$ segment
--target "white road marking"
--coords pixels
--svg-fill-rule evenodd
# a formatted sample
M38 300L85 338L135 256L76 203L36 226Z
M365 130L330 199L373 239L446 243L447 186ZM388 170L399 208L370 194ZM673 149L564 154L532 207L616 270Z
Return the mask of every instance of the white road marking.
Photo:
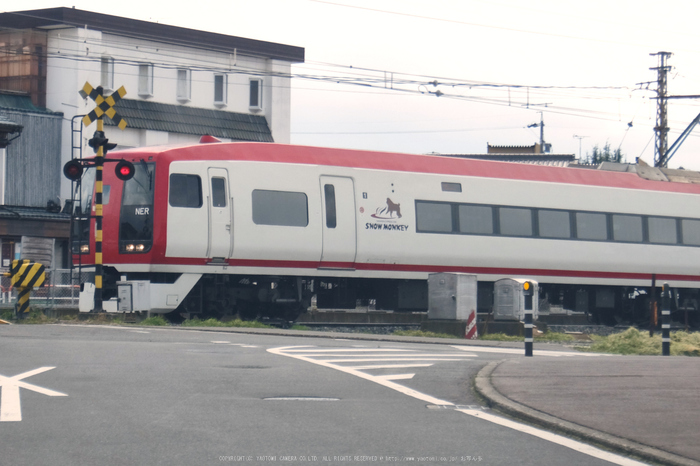
M459 346L451 346L454 348L462 351L479 352L509 354L524 354L524 349L504 348L485 347L461 345ZM570 357L579 356L590 357L613 356L613 355L597 353L571 352L552 351L544 350L533 350L533 356L565 357Z
M458 361L463 360L462 358L452 357L443 358L433 357L423 358L418 356L411 358L364 358L350 359L352 358L344 359L321 359L322 361L331 363L350 362L379 362L402 361L410 360L413 361Z
M622 466L645 466L645 464L616 454L605 451L571 439L491 414L478 409L462 409L451 402L439 399L393 382L393 380L404 380L412 378L415 374L403 374L376 376L364 373L360 369L372 369L372 366L358 366L352 367L337 365L327 360L317 359L313 356L321 356L327 352L340 352L344 350L303 349L309 346L293 346L267 349L270 353L293 358L347 373L392 389L406 395L431 404L433 409L440 408L452 408L456 411L535 436L571 449L578 452ZM476 351L508 353L520 353L524 352L500 348L468 347L453 346L461 351ZM550 352L542 351L542 353L557 353L561 356L576 356L576 353ZM596 354L581 354L588 356L599 356Z
M217 344L226 344L232 346L236 346L244 348L257 348L257 346L244 344L240 343L233 343L229 341L210 341L210 343Z
M353 366L348 366L356 370L382 369L404 368L423 367L429 367L434 364L389 364L385 365L375 365Z
M0 400L0 422L13 422L22 420L20 394L20 388L31 390L49 396L69 396L66 394L23 382L21 380L34 375L54 369L56 367L42 367L12 377L8 377L0 375L0 388L2 388Z
M315 359L304 354L298 354L312 352L309 350L301 350L302 347L283 347L279 348L273 348L266 350L270 353L293 358L330 368L356 376L379 384L420 400L436 405L451 404L451 403L441 400L395 383L389 380L381 379L376 376L367 374L363 372L350 367L346 367Z
M480 410L468 409L455 409L458 411L480 419L481 419L520 431L569 448L599 459L623 466L644 466L647 464L599 449L595 447L579 442L563 436L542 430L534 427L509 420Z
M388 380L406 380L411 379L416 375L414 374L395 374L397 375L393 375L375 376L379 379Z

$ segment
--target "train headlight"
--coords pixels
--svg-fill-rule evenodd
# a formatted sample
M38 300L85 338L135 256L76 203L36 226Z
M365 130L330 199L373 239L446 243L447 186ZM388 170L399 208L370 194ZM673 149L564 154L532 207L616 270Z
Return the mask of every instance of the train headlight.
M119 244L119 250L121 254L131 254L148 253L151 249L152 243L145 241L143 242L130 242L128 243L124 242Z
M80 245L80 252L81 254L85 254L89 253L89 245L87 244L84 244Z
M533 283L529 281L525 281L523 284L523 291L525 296L532 296L534 288Z

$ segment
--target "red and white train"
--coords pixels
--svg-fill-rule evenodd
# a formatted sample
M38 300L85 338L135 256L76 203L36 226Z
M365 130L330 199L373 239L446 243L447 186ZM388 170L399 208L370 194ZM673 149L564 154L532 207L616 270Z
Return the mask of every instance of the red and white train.
M697 310L700 300L700 184L648 180L636 173L530 165L427 155L411 155L259 143L212 143L175 147L149 147L110 153L108 158L125 158L136 166L135 177L122 183L111 170L104 170L103 264L105 309L117 306L117 283L134 285L133 309L162 313L236 314L249 318L260 313L292 319L310 304L315 294L318 308L354 308L357 299L376 300L377 309L427 310L427 277L432 272L463 272L478 276L480 310L489 310L494 280L507 277L525 277L539 282L542 304L589 312L608 321L639 311L654 277L658 284L667 283L676 290L673 308ZM74 239L74 261L94 265L94 220L76 221L76 231L90 232ZM89 169L82 183L84 211L93 210ZM94 287L86 287L81 297L89 307Z

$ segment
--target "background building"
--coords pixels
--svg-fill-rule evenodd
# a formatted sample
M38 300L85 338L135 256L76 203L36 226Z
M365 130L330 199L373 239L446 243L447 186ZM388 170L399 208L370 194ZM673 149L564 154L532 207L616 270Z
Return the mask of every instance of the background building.
M105 117L105 132L111 143L118 143L117 150L138 146L197 142L202 135L209 134L225 141L289 142L291 105L290 76L292 63L304 62L304 48L135 20L68 8L52 8L39 10L0 13L0 140L14 138L6 149L0 148L0 268L6 268L12 259L25 257L29 250L45 250L49 243L48 266L55 268L69 267L68 249L70 214L64 207L71 196L71 182L62 175L62 167L70 158L91 156L95 153L87 144L96 129L95 123L84 129L80 119L95 108L95 102L78 94L87 81L94 87L103 86L105 97L123 86L127 93L115 108L128 124L123 132Z
M78 92L88 82L95 87L102 85L106 96L123 86L128 93L116 108L129 124L123 132L105 120L107 137L121 148L151 145L196 142L202 134L210 134L226 141L243 140L288 143L290 138L290 117L291 95L289 78L292 63L304 62L303 48L135 20L68 8L0 13L0 89L28 92L34 105L63 113L60 167L81 149L84 155L93 155L87 143L95 129L94 125L82 130L76 115L88 114L96 104L91 100L81 98ZM63 181L60 194L63 199L70 197L69 183Z

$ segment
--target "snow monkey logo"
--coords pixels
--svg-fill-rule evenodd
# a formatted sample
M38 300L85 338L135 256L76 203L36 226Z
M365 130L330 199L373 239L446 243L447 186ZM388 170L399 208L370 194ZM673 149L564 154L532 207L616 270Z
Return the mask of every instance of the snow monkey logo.
M390 198L387 198L387 202L386 207L381 207L376 210L375 214L370 215L374 218L385 220L390 220L397 219L402 217L400 209L400 204L392 202Z
M365 229L370 230L402 231L408 231L409 226L397 224L398 219L402 218L402 216L399 203L395 203L389 198L387 197L386 206L377 208L375 212L371 217L380 221L379 223L366 223Z

